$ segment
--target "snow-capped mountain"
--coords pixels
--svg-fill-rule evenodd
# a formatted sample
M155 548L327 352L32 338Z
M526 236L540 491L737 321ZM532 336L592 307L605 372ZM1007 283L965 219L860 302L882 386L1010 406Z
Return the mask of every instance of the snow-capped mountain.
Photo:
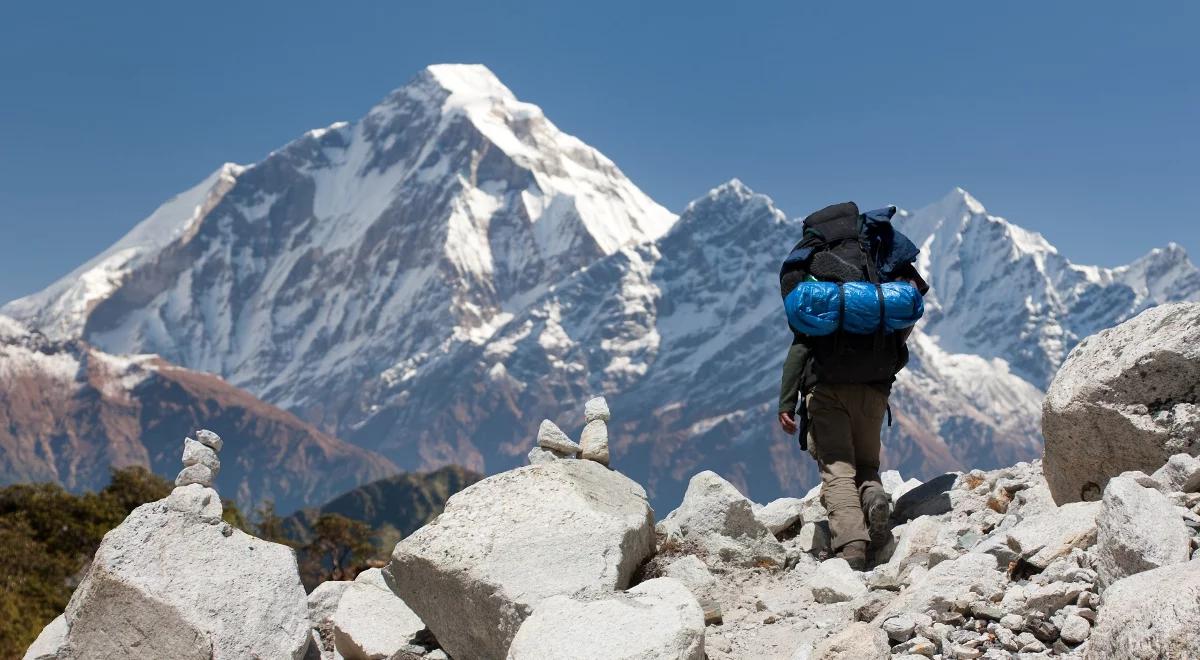
M228 166L161 208L116 245L45 291L5 306L4 311L55 337L84 339L111 353L157 353L190 369L210 371L358 446L377 451L407 470L456 463L486 473L521 463L542 416L577 432L582 399L603 392L612 404L614 461L648 487L659 506L674 505L689 474L714 468L760 501L814 484L814 463L774 423L779 369L790 338L778 296L778 262L800 235L800 223L736 180L699 197L677 218L643 194L606 157L555 128L536 107L519 101L482 66L431 66L354 123L311 132L253 166ZM897 225L923 247L921 267L934 287L926 319L911 339L912 361L895 386L885 462L922 478L942 470L1004 465L1040 454L1040 400L1049 377L1077 339L1166 299L1200 299L1200 275L1177 245L1156 251L1125 268L1107 269L1072 265L1039 236L992 215L961 189L934 205L897 217Z
M326 499L364 482L392 475L399 469L380 455L347 444L213 376L173 366L154 355L114 356L78 340L52 340L0 315L0 483L54 481L72 490L97 489L107 484L110 468L141 464L172 480L178 470L183 438L202 426L221 430L228 448L217 482L223 493L249 508L269 498L283 511Z
M6 306L5 312L54 336L81 336L113 353L156 353L173 362L214 373L333 430L356 416L363 382L398 378L454 343L480 340L550 284L629 243L658 238L675 217L641 192L605 156L556 128L536 106L520 102L483 66L442 65L429 67L353 124L341 123L310 132L252 166L227 165L194 188L161 207L114 246L45 291Z

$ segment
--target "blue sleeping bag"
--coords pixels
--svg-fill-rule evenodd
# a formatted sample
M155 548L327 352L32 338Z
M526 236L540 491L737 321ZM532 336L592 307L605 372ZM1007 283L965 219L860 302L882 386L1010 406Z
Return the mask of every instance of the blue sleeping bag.
M875 285L868 282L849 282L841 285L842 294L838 284L830 282L801 282L783 300L789 325L796 331L811 336L831 335L840 325L844 331L856 334L871 334L879 331L880 313L878 295ZM888 282L881 285L884 302L885 334L913 326L923 315L923 298L914 286L906 282ZM839 319L840 296L844 295L845 319Z

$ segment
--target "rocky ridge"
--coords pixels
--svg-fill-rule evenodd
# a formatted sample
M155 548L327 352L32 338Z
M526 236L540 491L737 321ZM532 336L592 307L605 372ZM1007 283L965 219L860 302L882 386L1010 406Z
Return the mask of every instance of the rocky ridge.
M920 484L889 471L883 481L894 502L890 541L875 550L869 571L857 572L832 554L819 492L756 505L714 472L695 474L681 505L656 525L643 488L603 462L575 457L573 441L551 424L543 424L530 465L484 479L451 498L442 516L399 543L388 566L349 583L324 583L303 602L293 556L219 524L219 499L199 482L178 487L166 500L143 506L110 535L63 618L49 625L26 658L78 658L81 643L92 644L88 658L122 658L132 648L153 648L160 657L275 657L348 658L580 658L841 659L1185 658L1200 655L1200 444L1200 437L1167 436L1177 452L1142 470L1098 478L1099 498L1058 504L1052 491L1053 468L1038 460L995 470L949 473ZM1163 342L1163 316L1200 318L1200 303L1148 310L1114 330L1140 358L1117 368L1132 372L1181 369L1175 353L1137 350ZM199 560L214 562L245 587L203 604L209 617L238 614L238 634L195 618L195 596L211 597L212 581L200 578ZM614 422L606 404L593 400L582 418L588 424ZM255 557L229 547L212 556L224 537L261 550ZM1165 446L1160 435L1131 438L1139 451ZM1071 360L1097 360L1083 344L1072 353L1060 377L1069 378ZM1079 388L1074 405L1103 403L1102 394ZM194 466L213 458L186 442L185 454ZM1048 429L1048 452L1070 436ZM1129 421L1144 414L1130 393ZM178 564L170 582L156 577ZM146 542L172 551L144 551ZM1185 369L1200 366L1187 355Z

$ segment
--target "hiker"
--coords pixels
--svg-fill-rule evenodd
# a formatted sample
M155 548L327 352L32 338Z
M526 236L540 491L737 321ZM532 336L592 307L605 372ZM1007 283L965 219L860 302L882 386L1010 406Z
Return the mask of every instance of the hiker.
M799 441L817 460L821 476L821 497L828 514L833 549L856 570L865 569L869 541L874 549L887 542L891 502L879 479L881 428L885 415L892 423L888 397L896 375L909 359L905 341L923 310L923 296L929 288L913 265L918 249L890 224L895 207L860 214L853 201L824 208L805 218L803 237L786 259L779 278L793 338L784 362L777 420L786 433L800 433Z

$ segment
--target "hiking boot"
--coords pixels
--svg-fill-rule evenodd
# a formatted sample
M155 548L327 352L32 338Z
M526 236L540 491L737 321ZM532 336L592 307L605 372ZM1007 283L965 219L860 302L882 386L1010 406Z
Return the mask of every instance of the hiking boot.
M874 488L864 491L862 505L866 518L870 537L873 545L881 547L887 544L891 536L888 526L891 514L891 497L881 488Z
M846 544L839 549L836 556L846 560L852 569L856 571L861 571L865 570L867 559L867 543L864 541L853 541Z

